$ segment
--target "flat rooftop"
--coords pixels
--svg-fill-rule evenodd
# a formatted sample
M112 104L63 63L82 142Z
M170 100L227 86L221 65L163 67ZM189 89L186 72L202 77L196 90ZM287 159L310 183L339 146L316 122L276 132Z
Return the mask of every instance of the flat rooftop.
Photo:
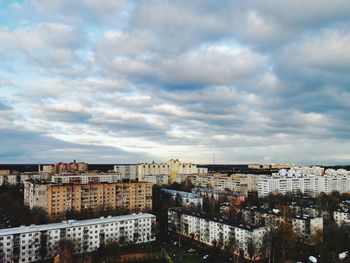
M35 225L16 227L14 228L0 229L0 236L4 236L16 234L22 234L27 233L44 231L61 229L75 227L82 227L92 225L111 223L139 219L155 218L155 215L147 213L141 213L137 214L132 214L128 215L103 217L91 219L82 220L76 221L78 220L71 220L63 221L59 223L55 223L40 225Z

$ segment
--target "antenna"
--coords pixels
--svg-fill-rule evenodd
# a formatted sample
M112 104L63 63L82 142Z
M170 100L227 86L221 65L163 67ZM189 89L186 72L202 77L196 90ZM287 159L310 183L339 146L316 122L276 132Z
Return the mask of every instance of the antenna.
M215 153L213 153L213 164L215 164Z

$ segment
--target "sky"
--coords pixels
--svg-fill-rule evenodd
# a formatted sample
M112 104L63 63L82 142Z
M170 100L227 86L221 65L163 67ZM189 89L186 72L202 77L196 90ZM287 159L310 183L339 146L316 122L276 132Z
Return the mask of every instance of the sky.
M247 0L243 1L231 0L128 1L120 0L44 0L0 1L0 163L41 163L76 160L94 163L125 163L162 161L174 158L196 163L212 163L214 154L216 163L233 163L350 164L350 0Z

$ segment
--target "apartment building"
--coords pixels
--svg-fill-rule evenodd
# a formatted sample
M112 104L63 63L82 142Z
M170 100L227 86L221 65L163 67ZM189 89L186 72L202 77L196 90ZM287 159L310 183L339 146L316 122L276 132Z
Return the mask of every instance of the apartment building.
M84 172L88 170L88 164L83 162L76 162L76 160L72 161L74 162L66 163L60 162L55 164L49 165L43 165L43 167L42 172L47 173L59 174L73 172Z
M187 208L198 208L202 209L203 205L203 199L200 195L182 191L178 191L169 189L161 189L164 194L170 196L174 200L179 202L179 206L180 205Z
M197 165L190 163L183 163L176 159L172 159L165 163L144 163L138 164L138 178L139 182L143 181L143 176L154 175L160 175L158 176L164 175L169 176L169 183L176 182L178 174L187 174L185 175L194 174L198 174L207 171L207 168L197 168Z
M248 249L248 243L251 242L255 245L254 258L256 259L264 257L264 256L261 252L260 248L262 244L263 237L267 231L265 227L257 226L230 221L222 220L224 219L217 220L214 218L207 217L201 214L197 214L189 211L177 211L171 208L168 212L169 231L175 231L179 234L198 241L209 246L216 246L220 248L225 248L231 250L233 253L240 254L242 251L245 258L249 258ZM180 216L176 216L176 213L180 213Z
M338 209L334 211L333 212L333 218L335 222L338 226L340 226L344 224L350 224L350 213L348 209Z
M258 180L258 193L259 197L266 196L271 193L276 193L285 194L288 192L299 192L313 196L317 196L322 192L328 194L332 193L332 191L337 191L341 193L345 193L350 191L350 176L343 176L339 175L335 176L327 175L322 176L312 175L286 176L278 176L261 176Z
M129 211L147 211L152 209L152 183L102 183L80 184L57 184L26 181L24 191L24 201L30 208L37 207L43 207L47 212L49 217L58 218L67 212L72 211L78 212L89 209L95 211L99 209L121 209Z
M143 176L143 182L147 182L158 185L168 185L170 181L170 179L168 175L145 175L147 176Z
M255 225L261 225L265 226L269 228L277 228L286 222L287 218L277 209L266 209L254 207L250 207L252 208L241 209L244 222L248 222Z
M242 194L247 195L249 191L256 191L257 189L258 175L248 174L238 174L229 176L221 174L217 174L213 175L209 175L201 176L200 175L188 177L191 181L196 187L218 189L223 190L228 189Z
M323 231L323 218L321 217L312 217L308 215L298 215L294 218L292 218L292 222L293 230L301 241L305 243L311 244L311 245L316 243L317 238L318 238L322 239Z
M83 173L85 174L78 174L80 175L74 174L58 175L54 175L50 178L53 183L66 184L80 184L99 183L114 183L121 182L122 178L120 174L115 173L111 174L110 173L106 174L87 174Z
M228 201L232 199L234 195L231 190L225 189L226 190L219 189L201 188L195 187L197 188L193 188L191 192L194 194L196 194L202 197L212 198L218 201L225 202L223 201Z
M74 220L70 220L59 223L40 225L23 226L14 228L0 229L0 262L4 263L25 262L35 262L41 260L52 258L59 253L59 241L64 240L71 241L74 245L74 253L78 254L81 253L94 251L103 245L113 242L122 245L130 243L143 243L155 240L155 224L156 219L153 214L136 214L112 217L113 216L78 221Z
M44 174L35 173L29 172L25 172L27 173L16 174L0 175L0 186L6 184L11 185L15 185L24 184L24 181L31 180L29 179L40 180L44 180L48 179L48 176Z
M138 167L136 164L132 164L128 165L128 164L126 165L114 165L114 172L120 174L122 179L135 181L138 180Z

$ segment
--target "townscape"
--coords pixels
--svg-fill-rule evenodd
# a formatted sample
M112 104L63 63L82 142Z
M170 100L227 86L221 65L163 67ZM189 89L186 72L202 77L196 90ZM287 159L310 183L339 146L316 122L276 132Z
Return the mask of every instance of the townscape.
M252 164L242 166L198 165L172 159L163 163L147 163L110 165L107 170L92 170L89 164L81 162L59 163L48 165L37 165L37 171L18 171L10 169L0 169L0 262L100 262L102 256L106 262L136 262L132 255L142 255L144 262L232 262L347 262L350 243L350 171L340 167L300 166L289 164L268 165ZM127 250L129 261L116 261Z

